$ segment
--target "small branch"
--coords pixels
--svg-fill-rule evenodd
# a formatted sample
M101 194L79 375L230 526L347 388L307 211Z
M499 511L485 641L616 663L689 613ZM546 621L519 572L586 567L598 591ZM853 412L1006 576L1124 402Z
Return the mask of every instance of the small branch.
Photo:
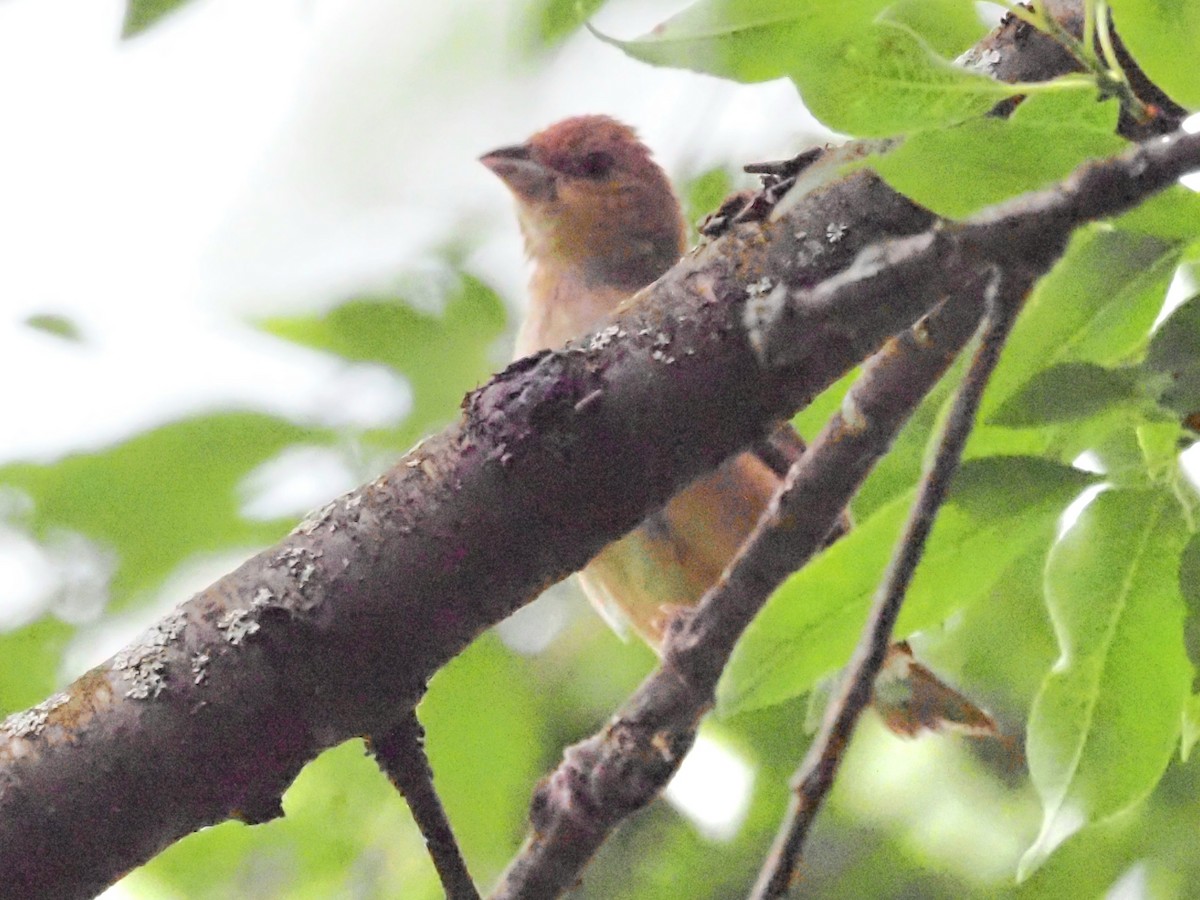
M479 894L470 876L442 804L433 784L433 774L424 749L424 731L414 711L409 711L398 725L381 738L368 740L368 745L381 769L405 799L424 839L448 900L478 900Z
M980 328L981 343L958 393L941 437L934 463L922 482L904 532L881 585L839 696L831 705L796 779L792 804L751 897L755 900L770 900L786 896L796 874L809 829L833 783L843 755L863 710L870 702L876 680L892 640L892 632L927 539L959 465L984 390L994 370L1022 302L1034 279L1018 276L1012 279L993 271L987 290L987 313Z
M780 581L820 550L854 493L921 400L970 337L983 308L978 287L890 341L867 364L837 413L790 471L778 495L717 586L707 593L695 610L679 614L667 634L662 665L638 689L603 731L568 749L560 766L539 785L531 809L531 834L492 895L495 900L555 897L575 884L595 851L621 822L653 800L677 769L694 739L700 719L711 705L715 685L739 636Z

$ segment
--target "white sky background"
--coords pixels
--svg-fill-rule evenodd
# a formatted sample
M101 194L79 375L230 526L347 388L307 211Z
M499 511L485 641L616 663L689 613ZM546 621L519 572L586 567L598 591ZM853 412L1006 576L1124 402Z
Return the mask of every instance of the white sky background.
M112 443L155 424L214 408L247 407L313 420L375 424L402 416L408 397L399 381L263 335L247 324L251 317L319 309L360 290L428 276L430 252L456 239L479 240L470 267L518 303L525 275L508 196L476 157L570 114L604 111L632 122L675 175L693 174L712 165L784 155L816 128L787 82L742 87L695 74L648 68L583 32L547 61L530 61L515 39L521 4L452 0L435 4L382 0L198 0L129 43L117 39L124 5L116 0L5 0L0 12L0 281L0 460L51 458ZM643 33L686 2L613 2L594 21L604 31L628 38ZM28 315L62 313L82 326L84 343L66 342L23 325ZM332 397L344 397L348 378L359 401L330 411Z

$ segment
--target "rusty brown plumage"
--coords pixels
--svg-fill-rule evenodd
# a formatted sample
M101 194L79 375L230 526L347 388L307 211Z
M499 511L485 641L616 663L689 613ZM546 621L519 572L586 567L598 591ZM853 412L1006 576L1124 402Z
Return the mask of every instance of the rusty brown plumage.
M521 144L486 153L480 160L504 181L515 197L519 222L533 267L528 311L516 341L516 356L555 346L599 327L623 301L670 269L686 249L686 229L679 204L669 180L631 128L607 116L581 116L556 123ZM694 604L715 581L751 529L780 481L777 475L752 453L735 457L672 499L631 533L601 551L579 575L586 594L611 622L628 624L657 648L672 610Z

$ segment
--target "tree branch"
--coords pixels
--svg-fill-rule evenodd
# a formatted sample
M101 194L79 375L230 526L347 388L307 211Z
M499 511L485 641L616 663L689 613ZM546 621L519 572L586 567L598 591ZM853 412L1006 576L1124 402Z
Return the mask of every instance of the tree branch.
M962 451L973 426L979 403L1021 306L1037 278L1022 272L1003 279L996 273L988 279L986 314L980 327L981 343L957 394L940 439L933 466L923 479L907 522L867 620L860 643L851 660L839 695L830 705L822 727L796 777L792 803L751 897L755 900L773 900L787 895L797 872L806 836L832 784L861 714L870 702L876 681L891 645L893 629L928 537L960 463Z
M741 316L748 280L820 278L846 265L872 237L925 229L931 218L865 172L830 186L777 222L743 224L682 262L606 329L567 348L518 362L467 398L461 420L418 446L390 471L316 512L283 541L256 556L176 609L130 646L48 700L0 725L0 881L22 897L89 897L184 834L228 818L260 823L280 814L280 796L303 765L327 747L363 734L384 734L413 707L429 677L476 636L576 569L693 479L758 439L857 362L854 348L881 342L906 321L886 312L861 323L836 323L828 345L786 372L765 370L747 343ZM872 222L807 265L770 256L773 236L827 220L831 209L860 204L873 211Z
M974 328L980 308L968 302L946 306L886 346L870 361L844 401L841 409L793 467L778 494L717 586L708 592L695 610L677 615L665 640L662 665L647 679L601 732L565 751L563 763L537 788L531 814L532 832L493 893L493 900L555 897L575 883L592 855L620 822L655 798L678 768L695 737L700 719L711 705L717 681L738 638L776 586L819 551L862 480L885 451L923 395L936 383Z

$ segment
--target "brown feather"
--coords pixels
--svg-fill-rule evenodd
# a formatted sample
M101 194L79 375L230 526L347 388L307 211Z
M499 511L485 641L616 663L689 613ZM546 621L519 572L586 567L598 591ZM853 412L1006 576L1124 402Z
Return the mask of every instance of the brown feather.
M679 259L686 248L686 232L680 205L666 176L630 128L605 116L582 116L554 124L522 144L488 153L481 160L505 182L514 195L527 250L534 265L530 286L530 306L517 338L517 356L555 346L599 328L624 300L659 277ZM693 605L716 580L752 528L779 483L779 477L754 454L739 454L679 494L635 530L602 550L579 575L586 594L611 622L629 624L657 649L669 616L677 607Z

